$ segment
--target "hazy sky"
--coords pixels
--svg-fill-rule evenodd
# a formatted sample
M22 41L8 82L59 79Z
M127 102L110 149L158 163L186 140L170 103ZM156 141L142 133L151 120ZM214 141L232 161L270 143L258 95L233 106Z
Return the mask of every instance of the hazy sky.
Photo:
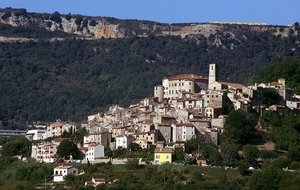
M194 22L219 21L242 22L261 22L270 24L287 25L300 20L300 0L0 0L0 7L26 8L30 12L52 12L57 11L61 13L72 13L95 16L107 16L125 19L141 19L169 23Z

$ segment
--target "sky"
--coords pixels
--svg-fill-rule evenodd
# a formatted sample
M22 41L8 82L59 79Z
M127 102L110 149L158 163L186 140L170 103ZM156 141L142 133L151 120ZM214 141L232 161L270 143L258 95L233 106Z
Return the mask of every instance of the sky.
M150 0L67 0L0 0L0 8L10 7L15 8L26 8L28 12L45 12L52 13L56 11L67 14L69 13L93 16L106 16L124 19L130 19L149 20L166 23L179 23L202 22L214 21L235 22L254 22L265 23L275 25L288 25L300 21L300 0Z

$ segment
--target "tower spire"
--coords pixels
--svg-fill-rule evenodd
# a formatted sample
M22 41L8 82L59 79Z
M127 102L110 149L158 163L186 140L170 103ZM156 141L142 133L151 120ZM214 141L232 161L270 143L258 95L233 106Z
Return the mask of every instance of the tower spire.
M213 64L209 64L209 77L208 86L209 88L207 89L212 90L211 88L211 84L216 81L218 81L218 75L217 66L214 62Z

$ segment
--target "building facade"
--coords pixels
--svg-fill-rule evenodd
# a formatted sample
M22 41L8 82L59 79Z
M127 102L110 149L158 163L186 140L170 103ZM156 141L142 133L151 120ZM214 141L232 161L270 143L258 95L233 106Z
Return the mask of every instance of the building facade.
M172 149L168 148L156 148L154 152L154 164L159 165L159 164L168 163L172 163Z
M56 182L60 182L64 181L64 177L68 175L69 175L73 174L71 175L77 176L78 174L78 169L72 166L59 166L55 168L54 169L53 181Z

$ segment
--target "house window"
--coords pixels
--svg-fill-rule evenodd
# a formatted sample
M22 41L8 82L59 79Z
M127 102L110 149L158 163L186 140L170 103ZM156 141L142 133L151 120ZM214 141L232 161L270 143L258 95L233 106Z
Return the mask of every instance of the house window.
M169 155L166 155L166 159L169 159Z
M156 159L160 159L160 155L156 155Z

